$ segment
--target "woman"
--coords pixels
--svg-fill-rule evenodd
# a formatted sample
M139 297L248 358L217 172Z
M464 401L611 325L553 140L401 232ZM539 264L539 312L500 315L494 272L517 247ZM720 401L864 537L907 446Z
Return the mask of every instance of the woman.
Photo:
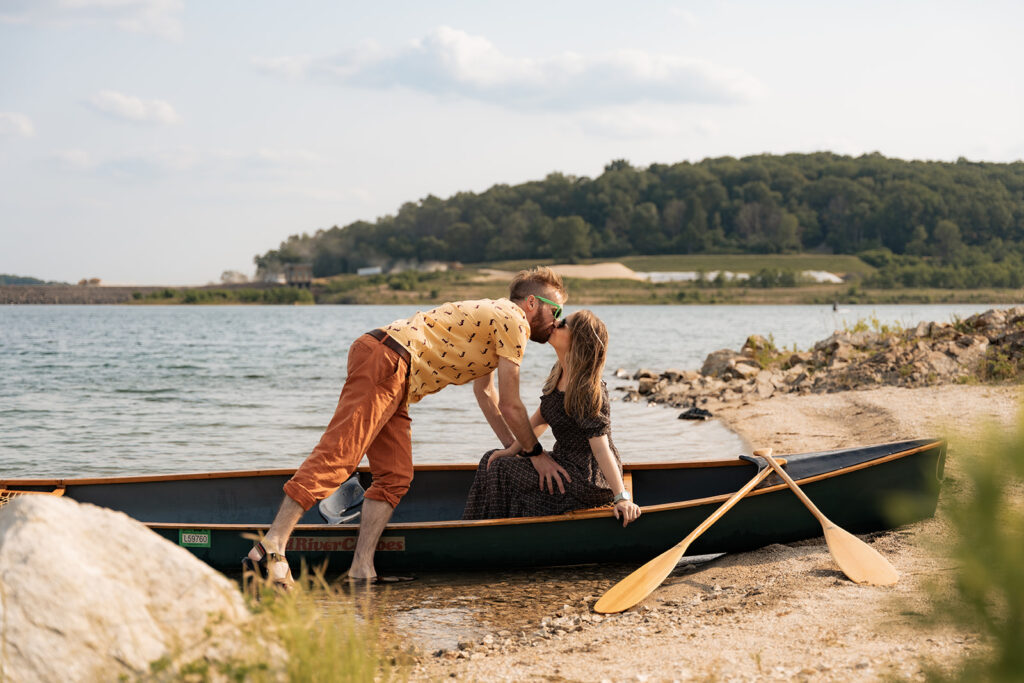
M608 337L605 325L592 312L584 310L558 322L547 342L555 349L558 359L544 385L540 406L530 421L538 438L550 424L556 441L553 450L535 457L553 459L558 470L554 478L559 490L555 492L555 483L549 482L547 491L532 458L517 456L521 449L517 440L506 449L490 451L481 459L464 512L464 519L475 519L551 515L578 509L613 504L615 518L622 518L624 527L641 515L640 508L631 501L623 483L621 462L610 437L610 403L606 387L601 378L605 363Z

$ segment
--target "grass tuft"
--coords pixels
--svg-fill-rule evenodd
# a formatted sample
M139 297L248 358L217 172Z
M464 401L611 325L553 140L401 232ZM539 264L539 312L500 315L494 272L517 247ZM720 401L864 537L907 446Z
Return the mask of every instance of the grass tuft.
M243 644L233 650L234 654L218 661L199 660L185 663L175 670L167 660L159 660L151 665L151 680L228 681L264 683L286 681L306 683L383 683L407 680L411 657L385 642L369 594L364 601L346 592L341 586L327 583L323 571L308 571L304 566L293 588L289 593L280 592L263 580L248 573L243 578L243 584L254 619L247 625Z

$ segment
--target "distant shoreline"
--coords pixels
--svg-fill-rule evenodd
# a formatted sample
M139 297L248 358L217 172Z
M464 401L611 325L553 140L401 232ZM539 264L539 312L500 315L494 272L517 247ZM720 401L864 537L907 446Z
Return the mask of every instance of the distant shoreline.
M288 305L295 304L414 305L429 307L447 301L507 296L505 282L494 280L455 280L425 283L423 288L397 289L368 282L351 281L343 291L333 291L330 285L314 284L311 290L258 283L196 287L37 285L0 285L0 305ZM699 288L687 283L655 284L633 280L587 280L567 278L571 305L707 305L711 304L752 305L950 304L979 303L998 305L1024 303L1024 292L1016 289L949 290L937 289L854 289L844 285L818 285L799 287L758 288L737 286Z
M188 305L198 303L223 303L235 305L249 304L254 305L268 305L264 302L235 299L220 301L183 301L185 293L220 292L267 292L284 289L295 290L277 285L257 283L249 283L244 285L212 285L195 287L141 286L120 285L115 286L51 285L0 285L0 304L58 305L140 305Z
M427 270L408 269L368 275L346 274L317 278L300 286L274 282L255 282L193 286L162 286L39 284L0 285L0 304L260 305L324 304L401 305L428 308L444 302L508 296L507 284L518 270L544 264L563 276L569 292L569 305L676 305L680 304L785 305L982 304L1003 305L1024 303L1024 288L951 289L906 287L876 288L863 284L875 269L855 257L838 255L775 255L634 256L610 261L592 260L580 263L558 263L551 261L503 261L465 265L454 263ZM833 282L818 281L816 273L832 276Z

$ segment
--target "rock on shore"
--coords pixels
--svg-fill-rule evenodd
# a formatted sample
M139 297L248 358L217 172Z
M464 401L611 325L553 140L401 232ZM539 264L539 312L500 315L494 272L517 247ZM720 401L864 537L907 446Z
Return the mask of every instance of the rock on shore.
M47 495L22 495L0 509L0 679L14 681L86 681L134 679L152 674L151 663L160 662L170 671L177 663L230 658L244 640L242 629L251 616L236 585L195 558L122 513Z
M1016 376L1024 365L1024 306L1003 310L993 309L954 323L923 322L911 329L889 330L884 328L837 332L803 352L784 352L759 335L749 337L740 351L724 349L709 354L700 371L667 370L659 373L643 368L633 375L638 387L627 391L626 400L645 399L674 406L712 410L735 402L744 403L783 394L825 393L882 386L914 387L980 380L997 380Z

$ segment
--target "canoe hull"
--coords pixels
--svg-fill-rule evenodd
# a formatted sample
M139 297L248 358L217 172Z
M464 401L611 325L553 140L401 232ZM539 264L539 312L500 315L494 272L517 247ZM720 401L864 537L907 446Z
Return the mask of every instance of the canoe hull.
M548 517L464 522L458 519L474 469L470 468L419 467L412 490L384 534L374 562L380 572L499 568L646 561L680 541L755 473L752 465L721 464L634 465L631 469L635 496L645 513L626 529L605 509ZM66 481L66 496L125 511L214 567L234 572L256 536L267 529L289 472L268 473L223 473L177 478ZM858 449L789 456L788 470L827 517L854 534L883 530L925 518L934 514L945 456L945 443L932 439ZM689 555L742 551L821 536L820 524L774 474L691 544ZM301 520L286 551L293 565L327 566L330 571L345 570L351 562L358 526L319 524L313 511Z

